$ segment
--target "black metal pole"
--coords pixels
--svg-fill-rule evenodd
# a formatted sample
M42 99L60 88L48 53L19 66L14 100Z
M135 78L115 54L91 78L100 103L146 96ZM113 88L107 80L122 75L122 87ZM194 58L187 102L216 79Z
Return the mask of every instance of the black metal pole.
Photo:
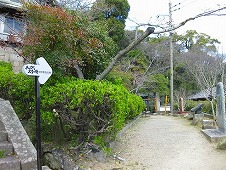
M41 133L40 116L40 84L38 80L38 76L35 76L35 85L36 101L36 134L37 148L36 146L37 152L37 168L38 170L42 170L41 155Z

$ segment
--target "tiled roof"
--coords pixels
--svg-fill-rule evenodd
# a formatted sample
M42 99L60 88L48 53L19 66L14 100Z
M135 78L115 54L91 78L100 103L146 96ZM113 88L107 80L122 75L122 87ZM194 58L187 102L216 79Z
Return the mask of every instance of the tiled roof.
M216 97L216 87L213 87L212 90L212 94L211 92L211 88L203 90L199 92L188 97L188 99L194 100L201 99L205 99L209 96L212 95L215 99ZM226 95L226 91L224 87L224 92Z
M207 89L206 89L199 92L188 97L188 99L194 100L197 99L204 99L211 95L211 88ZM213 97L216 97L216 87L213 87L212 89L212 93Z

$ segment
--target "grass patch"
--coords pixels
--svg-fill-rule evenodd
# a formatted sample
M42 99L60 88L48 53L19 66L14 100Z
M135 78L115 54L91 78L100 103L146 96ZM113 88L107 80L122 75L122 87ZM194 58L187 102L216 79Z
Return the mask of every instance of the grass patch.
M0 149L0 158L4 158L6 156L4 151L1 151Z

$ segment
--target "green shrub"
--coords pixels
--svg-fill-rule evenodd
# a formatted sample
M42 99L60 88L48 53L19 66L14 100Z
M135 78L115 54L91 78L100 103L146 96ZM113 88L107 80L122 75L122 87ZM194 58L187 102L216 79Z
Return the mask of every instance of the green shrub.
M127 73L117 70L112 70L108 75L106 78L106 79L114 84L123 84L123 86L127 88L129 90L133 89L134 88L132 84L133 78L133 77L131 73Z
M100 81L82 80L69 77L48 80L41 88L41 119L42 135L43 141L53 142L64 142L66 139L75 145L85 141L100 141L96 138L102 139L107 143L112 140L113 140L116 134L125 124L127 120L132 119L142 112L145 106L143 100L139 97L131 93L119 84L114 84L107 81ZM17 74L13 74L11 63L0 62L0 93L1 97L10 101L19 117L29 123L23 125L29 127L27 131L33 140L35 137L35 107L34 78L25 75L21 73Z
M114 139L115 135L124 125L128 119L132 119L142 112L145 106L142 99L135 95L130 93L121 85L115 85L109 82L105 81L79 80L81 79L66 78L64 83L61 82L51 87L43 87L41 95L43 99L42 101L43 115L49 115L49 111L55 110L62 119L66 125L70 127L68 133L74 134L78 135L78 142L94 139L96 136L101 135L105 141L109 142ZM49 116L45 116L48 121L54 123L53 117Z
M202 112L210 114L212 114L212 110L211 103L208 101L200 101L186 100L185 109L187 111L189 111L196 106L201 103L204 104L202 108ZM216 108L216 102L212 102L214 103L214 108Z
M13 107L18 115L20 119L29 119L33 113L34 111L34 84L33 79L21 73L17 74L14 74L11 63L7 63L2 61L0 61L0 97L6 100L10 100L11 103Z

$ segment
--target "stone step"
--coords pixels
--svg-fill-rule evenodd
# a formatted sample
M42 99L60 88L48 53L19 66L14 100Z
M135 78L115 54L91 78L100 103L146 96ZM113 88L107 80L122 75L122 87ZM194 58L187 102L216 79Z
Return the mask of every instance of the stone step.
M5 127L2 121L0 119L0 131L5 131Z
M7 156L5 157L0 159L0 170L21 170L20 163L20 162L16 157L12 156Z
M0 142L0 151L3 151L5 155L8 155L13 154L14 151L13 146L12 144L7 141L2 141L4 142Z
M216 129L216 127L214 123L215 123L214 120L203 120L202 123L202 129Z
M4 141L8 141L8 135L6 131L0 131L0 142Z

